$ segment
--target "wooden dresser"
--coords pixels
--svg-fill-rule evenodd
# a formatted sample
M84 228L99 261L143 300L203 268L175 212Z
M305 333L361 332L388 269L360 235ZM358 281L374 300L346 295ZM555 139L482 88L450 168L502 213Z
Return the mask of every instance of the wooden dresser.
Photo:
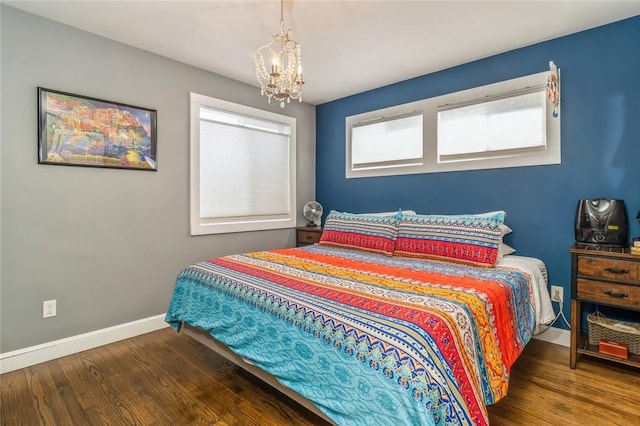
M619 358L600 353L597 345L589 345L587 333L581 331L581 322L582 304L587 303L611 306L637 312L640 321L640 256L630 253L629 248L620 248L577 244L570 249L571 257L571 332L570 367L574 369L579 355L596 357L633 366L640 367L640 354L630 354L628 359Z
M314 244L319 242L322 234L322 227L296 227L296 247Z

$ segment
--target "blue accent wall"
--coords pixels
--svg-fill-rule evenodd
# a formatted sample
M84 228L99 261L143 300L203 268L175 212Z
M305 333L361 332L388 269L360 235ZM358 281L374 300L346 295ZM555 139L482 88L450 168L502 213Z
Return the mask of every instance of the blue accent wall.
M626 20L530 46L319 105L316 110L316 196L327 212L332 209L353 212L387 211L399 208L415 210L419 213L457 214L499 210L507 211L506 223L515 231L504 240L518 250L516 254L541 258L547 265L551 284L564 286L564 312L569 317L570 277L570 258L568 250L574 242L574 220L577 201L584 198L606 197L625 200L629 216L630 237L640 236L640 225L635 217L640 209L640 15ZM545 71L551 59L561 70L561 127L562 163L556 165L353 179L345 179L345 120L348 116Z

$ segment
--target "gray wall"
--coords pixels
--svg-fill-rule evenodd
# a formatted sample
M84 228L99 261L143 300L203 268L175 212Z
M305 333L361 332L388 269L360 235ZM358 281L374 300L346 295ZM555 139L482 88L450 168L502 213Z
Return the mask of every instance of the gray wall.
M6 352L164 313L167 307L177 273L191 262L230 253L290 246L294 246L294 230L283 230L194 237L189 237L189 91L295 116L297 120L298 163L297 192L298 210L315 195L315 106L294 103L281 110L277 104L269 105L256 88L153 54L14 9L1 4L2 147L1 164L1 267L0 352ZM158 113L158 172L37 165L37 86L156 109ZM58 312L56 318L42 319L42 301L56 298ZM299 212L298 224L305 223ZM249 60L241 66L252 66Z

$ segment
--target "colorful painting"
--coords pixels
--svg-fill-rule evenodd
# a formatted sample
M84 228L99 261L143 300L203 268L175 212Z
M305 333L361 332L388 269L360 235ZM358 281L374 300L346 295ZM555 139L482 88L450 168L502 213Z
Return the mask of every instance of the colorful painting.
M156 110L149 109L46 89L38 87L39 124L39 163L44 164L101 167L157 171L156 134Z

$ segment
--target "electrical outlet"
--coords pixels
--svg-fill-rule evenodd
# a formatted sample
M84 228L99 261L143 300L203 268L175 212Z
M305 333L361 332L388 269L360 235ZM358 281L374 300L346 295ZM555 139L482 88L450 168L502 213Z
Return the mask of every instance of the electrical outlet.
M56 300L49 300L43 302L43 318L55 317L56 315Z
M552 284L551 289L551 301L553 301L557 302L561 304L563 301L563 287L559 286L553 286Z

